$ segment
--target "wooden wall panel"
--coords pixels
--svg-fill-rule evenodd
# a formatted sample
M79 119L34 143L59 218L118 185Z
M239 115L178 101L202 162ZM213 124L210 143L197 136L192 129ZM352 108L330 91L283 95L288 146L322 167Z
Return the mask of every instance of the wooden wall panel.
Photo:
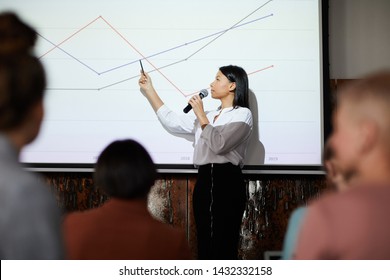
M188 209L187 177L179 177L175 178L171 177L166 177L156 181L156 183L151 189L148 200L148 204L149 212L155 217L165 223L181 228L186 229L188 225L187 213Z
M239 256L243 259L263 259L265 251L281 250L287 222L292 210L301 205L305 204L311 199L319 196L326 187L326 182L323 176L263 176L253 176L247 179L247 204L243 219L239 249ZM192 195L196 179L196 175L173 175L160 177L151 190L148 201L149 210L154 217L167 224L184 229L187 233L190 248L195 259L197 255L196 248L196 231L192 209ZM65 212L76 211L82 211L102 205L108 198L94 186L91 174L85 173L78 174L62 173L45 173L46 180L57 194L58 204Z
M95 187L93 181L91 173L48 173L44 175L48 184L52 187L53 192L57 195L58 205L64 212L77 211L81 211L99 206L109 198Z
M195 186L196 180L196 175L188 177L188 207L187 218L188 220L187 233L190 249L195 260L197 257L197 245L196 228L193 210L192 207L193 195L193 191Z
M281 250L289 216L294 209L299 206L306 205L309 200L319 196L322 191L326 189L326 182L322 176L311 176L307 177L292 176L285 178L267 178L256 180L249 180L247 188L248 197L246 209L244 213L241 231L240 252L241 259L263 259L265 251L279 251Z

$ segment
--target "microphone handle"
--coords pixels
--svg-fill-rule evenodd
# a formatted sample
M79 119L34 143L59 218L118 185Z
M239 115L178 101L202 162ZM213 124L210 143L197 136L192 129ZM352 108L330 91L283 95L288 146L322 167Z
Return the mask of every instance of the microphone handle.
M209 95L208 94L207 90L201 90L201 93L200 91L199 95L202 100L205 96ZM192 108L192 107L189 103L183 110L183 112L187 114Z
M189 103L183 110L184 113L188 113L192 108L192 107Z

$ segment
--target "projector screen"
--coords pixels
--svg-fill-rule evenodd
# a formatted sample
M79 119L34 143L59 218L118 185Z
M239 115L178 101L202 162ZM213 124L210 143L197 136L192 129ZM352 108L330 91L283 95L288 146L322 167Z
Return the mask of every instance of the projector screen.
M158 93L167 106L174 111L181 113L191 95L198 94L201 89L208 89L220 66L233 64L243 67L249 75L250 104L254 119L254 128L244 169L255 173L264 170L294 169L299 170L319 169L323 144L323 70L321 0L281 0L206 0L187 1L179 0L149 0L137 1L115 0L37 0L33 1L17 0L2 0L1 10L15 11L25 20L37 29L39 37L35 53L44 65L47 72L48 82L45 99L45 117L39 137L22 151L21 161L33 167L92 167L101 151L111 142L117 139L131 138L140 142L149 152L160 171L169 170L193 171L193 138L170 134L162 127L149 103L139 90L140 59L144 68L149 74ZM218 100L213 100L210 96L203 99L205 110L213 110L219 106Z

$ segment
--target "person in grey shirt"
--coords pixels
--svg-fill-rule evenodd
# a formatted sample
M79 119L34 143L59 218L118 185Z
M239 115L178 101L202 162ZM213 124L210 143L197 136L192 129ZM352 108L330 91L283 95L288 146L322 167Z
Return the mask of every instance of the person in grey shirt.
M64 255L62 242L61 227L61 214L54 197L42 179L36 175L25 171L19 161L19 154L23 147L33 141L39 133L43 116L43 100L46 83L45 73L41 62L31 53L37 37L35 30L26 24L16 15L10 12L0 13L0 259L62 259Z

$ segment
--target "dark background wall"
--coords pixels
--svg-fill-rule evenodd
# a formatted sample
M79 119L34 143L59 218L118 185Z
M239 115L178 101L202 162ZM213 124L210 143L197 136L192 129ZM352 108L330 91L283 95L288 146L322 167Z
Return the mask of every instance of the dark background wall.
M335 79L356 79L370 72L383 68L390 68L390 34L389 30L390 22L390 0L329 0L329 43L330 65L330 78Z
M247 178L247 194L248 198L241 229L240 254L241 259L263 259L265 251L276 251L281 250L288 219L292 210L301 205L305 205L309 200L319 196L326 188L326 183L323 175L313 175L309 176L297 175L269 175L253 176ZM197 175L162 175L156 182L150 193L148 203L149 210L154 217L173 226L185 229L193 256L196 257L196 233L192 210L192 194ZM108 198L99 191L93 184L92 173L44 173L45 178L52 187L58 198L58 203L65 213L75 211L82 211L102 205Z

